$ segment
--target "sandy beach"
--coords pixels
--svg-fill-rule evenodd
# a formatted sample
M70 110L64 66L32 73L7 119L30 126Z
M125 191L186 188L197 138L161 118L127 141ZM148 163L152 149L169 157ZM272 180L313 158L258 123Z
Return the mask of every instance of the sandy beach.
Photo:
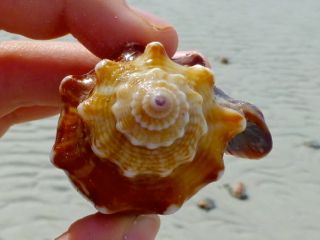
M252 0L237 1L233 0L199 0L195 1L179 0L164 1L146 0L130 0L129 3L163 17L175 25L180 37L179 50L196 50L205 54L211 62L216 76L216 84L233 97L254 103L262 109L273 136L274 144L273 150L266 158L259 160L248 160L225 156L225 173L221 180L204 188L173 215L161 217L162 224L157 240L293 240L297 239L320 240L320 112L319 108L320 96L320 0L270 0L266 1ZM53 167L48 159L54 141L57 117L46 119L14 126L0 141L0 240L26 240L31 239L50 240L62 233L73 221L95 211L91 204L81 197L71 185L63 172ZM241 181L246 185L248 199L243 201L232 197L223 186L227 184L234 184ZM204 198L210 198L215 202L215 208L209 211L205 211L197 206L197 202ZM1 31L0 41L23 38ZM66 37L62 40L73 41L72 37ZM222 57L228 59L228 64L221 61Z

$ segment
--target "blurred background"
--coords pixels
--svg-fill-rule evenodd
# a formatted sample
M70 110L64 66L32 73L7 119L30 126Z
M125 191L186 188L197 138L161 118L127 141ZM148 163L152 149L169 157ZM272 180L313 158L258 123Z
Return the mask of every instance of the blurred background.
M254 103L263 111L274 138L274 149L266 158L256 161L225 157L226 171L221 180L206 187L184 205L176 214L162 217L162 224L158 240L203 240L212 239L239 240L302 239L315 240L320 239L320 135L320 26L320 0L270 0L266 1L254 0L199 0L195 1L181 0L160 1L152 0L130 0L129 3L167 19L176 27L180 37L179 50L197 50L205 54L211 61L216 77L216 84L233 97ZM49 153L54 142L57 117L13 126L0 142L0 240L52 239L66 230L73 221L95 211L90 204L75 191L62 171L54 168L49 161ZM223 186L228 183L232 185L240 181L246 184L248 199L244 201L231 197ZM214 201L216 207L210 211L204 211L197 206L197 201L207 197ZM0 41L23 38L2 31L0 35ZM63 40L74 41L71 37L64 37Z

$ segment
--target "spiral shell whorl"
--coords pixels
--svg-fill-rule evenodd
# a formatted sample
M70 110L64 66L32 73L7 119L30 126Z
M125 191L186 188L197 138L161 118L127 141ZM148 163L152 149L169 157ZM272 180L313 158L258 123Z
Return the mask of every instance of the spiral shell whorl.
M98 79L95 90L90 97L78 106L78 111L80 115L88 125L91 133L91 139L92 149L96 155L100 157L102 161L107 160L118 165L125 176L130 177L143 174L154 174L162 176L167 176L180 165L192 161L197 151L197 146L201 138L207 133L208 129L204 108L204 97L211 100L211 90L213 86L213 77L209 70L203 67L190 68L179 65L171 61L166 54L162 46L158 43L148 44L144 53L131 62L121 62L105 61L98 65L96 72Z
M117 129L126 136L133 145L154 149L161 147L167 147L174 143L175 140L184 136L186 126L189 121L189 105L186 93L181 90L175 81L175 75L171 76L157 68L142 72L140 79L146 79L146 81L142 81L138 83L133 87L129 83L120 88L121 93L117 95L117 100L112 107L113 114L115 115ZM166 79L156 80L158 79L151 80L154 74L160 75ZM186 89L193 94L198 94L190 89ZM198 107L201 108L201 99ZM131 107L126 111L122 110ZM202 124L207 124L204 120ZM201 95L197 96L202 99ZM134 124L126 124L130 122ZM128 114L123 114L125 111ZM166 134L161 134L166 131Z

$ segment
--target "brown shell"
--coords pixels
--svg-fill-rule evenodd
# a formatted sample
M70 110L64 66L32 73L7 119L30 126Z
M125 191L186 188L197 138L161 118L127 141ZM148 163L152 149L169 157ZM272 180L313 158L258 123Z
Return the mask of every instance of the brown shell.
M60 91L64 105L59 121L56 140L52 153L52 161L56 166L65 170L72 182L81 193L94 203L98 211L103 213L128 212L169 214L175 211L188 199L202 187L220 177L224 170L223 155L226 149L232 153L228 143L246 129L246 120L244 112L239 108L221 104L216 100L213 73L201 63L192 67L192 58L188 57L186 61L178 59L179 65L168 58L161 43L150 43L141 55L131 49L122 54L118 62L106 60L97 65L95 71L83 76L68 76L61 82ZM178 103L179 117L189 114L188 121L174 123L164 129L163 123L173 110L171 105L176 101L174 95L180 96ZM238 149L233 152L260 157L270 151L271 145L265 137L270 135L266 127L261 131L265 134L263 138L268 146L257 150ZM169 103L167 108L168 114L152 113L162 110L155 102L154 98L150 95ZM150 111L148 122L141 124L141 117L136 117L136 112ZM122 121L129 126L119 127ZM139 90L144 93L139 99ZM246 140L250 144L250 137ZM146 107L141 107L142 102ZM259 152L256 156L253 152ZM137 107L139 111L133 110Z

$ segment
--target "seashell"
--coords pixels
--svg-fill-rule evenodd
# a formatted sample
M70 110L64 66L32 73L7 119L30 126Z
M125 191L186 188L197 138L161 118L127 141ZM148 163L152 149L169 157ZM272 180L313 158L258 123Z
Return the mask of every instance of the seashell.
M238 182L230 186L229 184L225 184L224 186L232 197L236 198L240 200L247 200L248 198L248 196L246 192L246 187L244 183L242 182Z
M206 210L204 211L209 211L215 208L216 206L214 201L210 198L206 198L199 200L197 204L197 206L201 209Z
M312 140L304 142L304 146L308 147L315 150L320 150L320 141L316 140Z
M225 64L226 65L230 63L230 60L226 57L222 57L220 60L221 65L222 64Z
M103 213L127 212L169 214L174 212L181 207L183 203L205 185L218 179L224 169L223 157L224 151L241 157L260 158L271 150L271 136L264 122L262 114L253 106L232 99L216 88L213 74L204 58L196 53L182 55L175 59L170 59L160 43L154 42L147 45L143 53L141 46L131 45L115 60L103 60L97 64L93 71L83 76L68 76L61 82L60 91L64 106L62 110L58 125L56 141L52 151L52 161L55 166L64 170L77 189L87 198L93 202L97 210ZM249 125L253 130L245 128Z

